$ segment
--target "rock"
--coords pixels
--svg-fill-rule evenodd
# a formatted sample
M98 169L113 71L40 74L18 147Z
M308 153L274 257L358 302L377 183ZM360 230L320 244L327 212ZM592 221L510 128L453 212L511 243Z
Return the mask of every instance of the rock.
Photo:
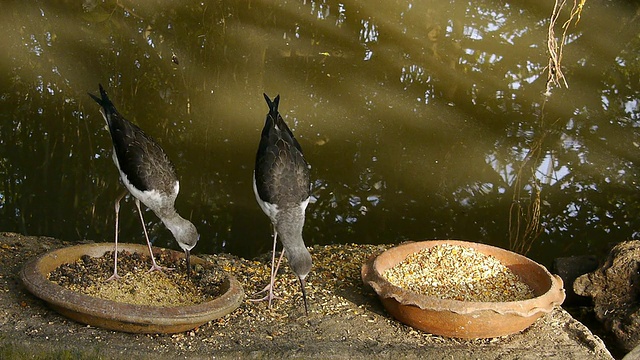
M626 354L622 360L636 360L640 359L640 346L636 346L632 351L627 354Z
M563 257L554 259L552 272L558 274L562 279L565 285L566 297L564 302L564 306L573 306L584 305L591 300L587 297L581 296L576 294L573 289L573 282L580 276L593 271L597 269L598 265L598 261L596 257L591 255L586 255L584 256L579 256Z
M603 323L605 329L613 334L623 348L629 351L635 348L640 342L640 303L638 296L640 289L640 241L635 240L620 243L612 249L605 263L594 272L578 277L574 283L573 288L576 294L591 297L594 303L594 311L597 319Z

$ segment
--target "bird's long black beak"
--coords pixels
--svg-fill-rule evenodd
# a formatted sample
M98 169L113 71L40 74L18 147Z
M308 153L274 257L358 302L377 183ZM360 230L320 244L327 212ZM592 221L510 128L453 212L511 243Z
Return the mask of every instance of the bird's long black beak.
M309 316L308 315L308 307L306 295L305 285L305 281L303 278L299 278L303 299L305 310L305 315Z
M191 274L190 254L190 250L185 250L185 255L187 267L187 277L190 278Z

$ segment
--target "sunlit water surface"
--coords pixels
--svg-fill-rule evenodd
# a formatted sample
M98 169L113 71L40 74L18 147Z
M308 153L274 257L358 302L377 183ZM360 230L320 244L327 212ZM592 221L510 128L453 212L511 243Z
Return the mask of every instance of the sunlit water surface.
M579 19L569 25L561 65L569 88L554 86L545 97L548 69L547 37L553 1L217 1L187 2L87 0L82 4L76 1L4 1L0 15L0 69L0 230L71 240L113 241L114 201L123 188L111 158L111 141L97 105L85 94L103 84L120 111L161 143L175 164L182 183L176 206L181 215L192 220L202 235L196 253L228 252L250 258L271 249L271 225L255 201L251 185L254 157L267 109L262 94L281 95L280 110L301 144L312 167L312 201L308 208L304 236L307 245L342 243L397 243L405 240L457 238L525 250L531 245L529 256L548 265L553 257L599 252L612 242L639 237L640 87L640 23L636 4L587 1ZM131 199L121 209L121 241L142 243L145 238ZM151 212L144 213L155 245L178 248L170 233ZM571 7L562 10L554 33L560 37Z

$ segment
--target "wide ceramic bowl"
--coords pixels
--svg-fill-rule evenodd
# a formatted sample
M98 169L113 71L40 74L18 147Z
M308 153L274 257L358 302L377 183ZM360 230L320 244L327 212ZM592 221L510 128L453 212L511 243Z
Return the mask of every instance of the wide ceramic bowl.
M472 242L449 240L426 241L405 243L387 250L377 256L373 256L363 265L361 275L364 283L372 287L379 296L386 310L396 319L419 330L442 336L468 339L497 337L520 332L528 327L541 316L562 303L565 297L562 280L559 276L550 274L545 267L521 255L499 248ZM457 245L474 249L483 254L493 256L508 268L533 290L535 297L524 301L500 302L476 302L453 300L447 300L415 293L393 285L382 276L385 271L403 261L408 255L441 244Z
M122 303L90 296L67 289L47 279L47 275L61 265L74 262L84 255L100 257L114 248L113 243L99 243L74 246L60 249L47 253L26 263L21 272L21 278L28 291L46 302L59 313L78 322L112 330L135 333L174 333L186 331L223 316L236 309L243 300L244 292L239 282L232 275L227 275L222 284L221 295L213 300L195 305L168 307L148 306ZM119 250L148 255L148 247L143 244L118 244ZM154 253L167 252L174 260L184 257L184 253L166 249L154 248ZM205 264L205 260L191 255L191 264Z

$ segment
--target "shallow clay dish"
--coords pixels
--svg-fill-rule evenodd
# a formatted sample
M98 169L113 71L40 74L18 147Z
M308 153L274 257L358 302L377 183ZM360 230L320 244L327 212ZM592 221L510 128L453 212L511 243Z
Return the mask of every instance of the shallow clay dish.
M118 331L137 333L175 333L190 330L211 320L219 318L236 309L243 300L244 292L238 281L229 274L222 284L221 295L213 300L196 305L169 307L146 306L123 303L93 297L69 290L47 279L48 274L62 264L74 262L84 255L95 257L103 256L106 252L113 251L114 245L110 243L100 243L74 246L53 251L45 254L26 263L21 272L22 281L29 291L49 304L54 310L78 322ZM148 254L148 247L142 244L118 244L118 251L125 250L132 253ZM182 252L164 249L154 248L154 254L167 251L175 260L185 256ZM204 264L205 260L191 255L191 264Z
M373 256L363 265L361 275L364 283L372 287L379 296L386 310L396 319L419 330L441 336L471 339L496 337L520 332L528 327L538 318L563 302L565 297L562 281L559 276L550 274L545 267L521 255L495 247L471 242L448 240L435 240L407 243L391 248L377 256ZM531 287L536 297L528 300L507 302L474 302L442 299L418 294L393 285L382 276L385 271L401 262L410 254L441 244L459 245L474 249L483 254L493 256Z

